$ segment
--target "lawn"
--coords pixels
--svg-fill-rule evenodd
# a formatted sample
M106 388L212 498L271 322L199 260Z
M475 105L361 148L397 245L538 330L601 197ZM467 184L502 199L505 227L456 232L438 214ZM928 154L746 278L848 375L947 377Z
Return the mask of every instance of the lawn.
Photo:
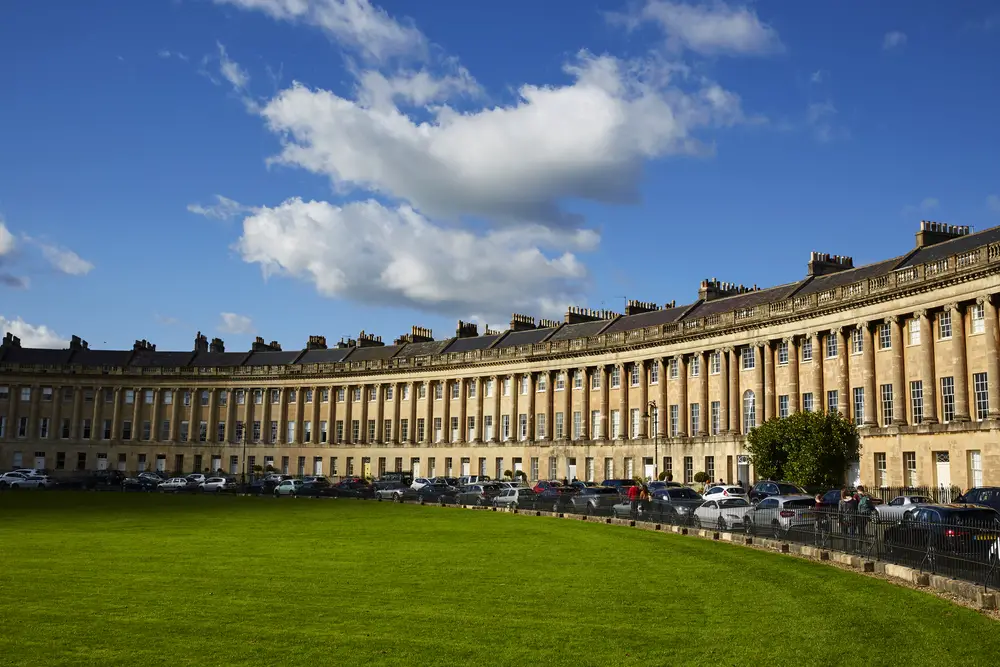
M0 494L0 662L6 665L355 665L662 665L675 663L717 665L982 664L1000 654L1000 626L993 620L927 594L799 559L680 536L588 523L442 508L355 501L22 491Z

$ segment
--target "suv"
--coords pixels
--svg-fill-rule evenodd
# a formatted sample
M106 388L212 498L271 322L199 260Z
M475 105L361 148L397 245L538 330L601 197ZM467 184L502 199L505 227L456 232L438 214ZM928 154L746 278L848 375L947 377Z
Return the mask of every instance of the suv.
M805 490L798 486L790 482L784 481L761 481L755 484L750 491L748 500L753 504L769 497L781 495L787 496L800 495L807 495Z
M955 502L988 507L1000 511L1000 487L977 487L969 490L957 498Z
M632 479L611 479L609 480L605 480L601 482L600 486L613 488L622 496L624 496L628 488L636 485L636 481Z

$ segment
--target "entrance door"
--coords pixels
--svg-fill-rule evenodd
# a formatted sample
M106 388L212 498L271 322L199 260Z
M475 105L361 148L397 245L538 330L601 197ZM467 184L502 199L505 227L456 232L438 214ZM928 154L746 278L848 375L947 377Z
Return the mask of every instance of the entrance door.
M214 475L216 472L222 468L221 463L221 457L213 456L211 459L211 468L210 473Z
M323 462L322 457L314 457L314 467L313 474L317 476L323 476Z
M861 482L860 475L860 461L853 461L849 463L848 472L848 477L847 482L849 486L854 487L858 486Z
M414 479L421 476L420 473L420 459L415 457L411 459L411 473Z
M656 476L655 467L653 458L649 457L643 457L643 476L648 479L655 480Z
M45 469L45 455L36 455L34 459L34 468L40 471Z
M750 487L750 483L749 464L750 466L749 456L745 455L737 455L737 481L742 484L743 487L749 489Z
M166 464L166 460L165 456L158 456L156 460L156 472L165 472Z
M362 467L363 469L363 477L366 479L371 477L371 462L369 458L364 458Z
M572 481L577 479L577 467L576 458L570 458L567 460L568 472L568 479Z
M943 503L947 503L951 502L951 496L950 457L949 452L935 452L936 473L936 477L939 494L939 502Z
M467 476L471 474L471 461L467 458L463 458L461 462L461 476Z

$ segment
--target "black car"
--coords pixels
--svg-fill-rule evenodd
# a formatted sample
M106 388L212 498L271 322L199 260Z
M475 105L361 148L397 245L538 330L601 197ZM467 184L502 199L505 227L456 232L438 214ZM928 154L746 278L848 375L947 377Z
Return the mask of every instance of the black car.
M152 477L145 476L125 478L122 483L122 490L127 491L149 492L155 491L161 482Z
M269 495L273 494L274 490L278 483L277 481L266 479L256 479L249 484L248 493L252 495Z
M970 504L988 507L1000 511L1000 487L976 487L969 490L957 498L955 502L966 504Z
M694 510L704 502L702 496L689 487L667 487L653 492L651 500L640 503L640 515L644 516L649 520L659 520L684 525L692 523Z
M354 479L339 482L331 487L330 495L334 497L347 498L355 498L370 499L374 498L374 488L365 481Z
M442 484L427 484L417 490L417 495L419 500L426 503L453 503L457 502L458 490L454 487Z
M333 486L327 481L314 480L310 482L305 482L294 491L294 496L311 497L337 497L337 492Z
M887 555L913 559L939 559L953 557L986 562L1000 539L1000 512L991 508L966 505L951 504L921 506L905 512L901 522L885 529L884 542Z
M772 481L768 480L759 482L753 486L749 493L748 499L753 504L768 497L782 495L808 495L805 490L799 486L787 481Z
M537 509L546 511L561 512L570 511L573 507L573 498L581 491L575 487L569 486L555 486L548 488L537 494L533 502L533 509Z

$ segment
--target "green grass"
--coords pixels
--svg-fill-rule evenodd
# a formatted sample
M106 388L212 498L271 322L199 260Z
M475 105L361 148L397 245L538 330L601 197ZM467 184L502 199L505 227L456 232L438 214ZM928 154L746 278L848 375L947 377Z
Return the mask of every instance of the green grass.
M803 560L690 538L611 526L492 513L371 502L86 493L13 492L0 495L0 663L7 665L309 665L346 664L446 666L451 665L723 665L982 664L1000 654L1000 628L995 621L927 594Z

